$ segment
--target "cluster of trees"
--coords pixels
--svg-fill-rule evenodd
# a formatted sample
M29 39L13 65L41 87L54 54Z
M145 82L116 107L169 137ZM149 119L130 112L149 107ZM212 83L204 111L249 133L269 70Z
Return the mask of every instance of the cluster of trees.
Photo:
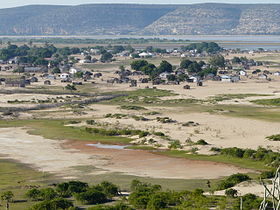
M205 52L208 53L213 53L211 54L217 53L223 50L217 43L213 42L203 42L201 43L194 43L186 46L182 46L181 49L184 51L196 50L198 54L199 53Z
M250 149L243 149L235 147L231 148L217 149L214 149L220 153L220 154L232 157L240 158L244 158L249 159L256 161L261 161L270 166L274 167L278 167L280 164L280 154L269 149L267 149L260 147L256 150Z
M203 77L211 73L212 74L216 75L217 73L217 66L211 66L207 65L204 61L198 61L200 62L194 61L192 61L188 59L185 59L181 61L180 66L181 69L185 69L189 74L194 74ZM204 67L206 68L203 68Z
M163 60L157 68L153 63L149 63L145 60L136 60L131 63L131 68L137 71L141 71L145 74L150 76L150 78L155 78L159 75L164 72L168 72L169 73L173 72L173 67L168 61L164 60Z
M59 209L75 209L72 201L66 198L74 197L75 199L83 204L101 204L106 202L112 199L112 197L119 195L119 190L117 186L109 182L104 181L98 185L90 186L86 183L79 181L71 181L67 182L61 183L54 188L46 188L40 189L34 188L27 191L25 195L29 199L33 201L41 201L30 208L33 210L46 209L46 210Z
M115 198L121 195L119 188L113 183L105 181L99 184L91 186L84 182L76 181L63 182L52 187L40 189L34 188L27 191L25 195L30 200L37 203L30 208L32 210L46 210L61 209L74 210L79 208L74 206L73 201L76 201L84 205L94 205L93 207L89 207L88 210L128 210L145 209L149 210L170 209L207 209L211 208L224 209L240 209L240 202L238 197L237 199L237 191L233 189L229 189L225 192L228 197L220 196L205 196L203 190L199 189L192 191L182 191L178 192L168 190L164 191L160 185L155 185L137 180L133 180L130 187L130 193L128 197L124 197L117 202L106 205L104 203L114 201ZM247 194L242 197L244 210L254 209L258 209L261 201L258 197L252 194ZM236 183L247 179L246 175L237 174L228 178L227 181ZM12 192L2 192L1 199L7 203L12 202L14 196Z
M18 63L23 63L39 65L48 65L49 62L44 59L54 57L55 59L52 63L53 65L57 64L62 61L66 57L72 54L75 54L80 52L80 48L71 48L67 47L61 48L57 48L54 46L46 43L45 46L41 47L31 46L25 45L19 46L10 44L7 47L0 50L0 60L2 60L6 61L15 57L18 57Z

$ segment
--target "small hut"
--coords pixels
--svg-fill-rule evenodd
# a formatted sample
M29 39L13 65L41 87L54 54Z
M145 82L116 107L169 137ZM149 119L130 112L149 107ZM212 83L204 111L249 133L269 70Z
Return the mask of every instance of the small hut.
M186 85L182 87L184 88L182 89L190 89L190 85Z
M50 80L46 80L45 82L44 80L44 85L51 85L51 81Z

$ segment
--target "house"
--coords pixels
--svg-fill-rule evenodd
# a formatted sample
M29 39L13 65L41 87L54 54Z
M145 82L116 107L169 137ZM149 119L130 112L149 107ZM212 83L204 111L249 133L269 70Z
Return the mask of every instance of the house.
M239 76L234 76L224 75L222 76L221 77L221 81L224 82L237 82L241 79L240 78Z
M241 70L240 72L239 70L239 75L242 76L246 76L247 74L247 72L243 70Z
M183 89L190 89L190 86L189 85L185 85L184 87L183 85Z
M30 82L38 82L38 78L36 77L32 77L30 80Z
M195 76L190 76L192 77L188 77L190 78L186 81L196 83L200 80L200 78Z
M259 74L258 77L260 79L265 80L269 77L265 74Z
M69 73L71 74L75 74L79 72L80 72L82 71L76 68L72 67L69 69Z
M280 72L278 71L274 73L274 76L280 76Z
M51 81L50 80L46 80L45 82L44 80L44 85L51 85Z
M168 76L171 74L168 72L164 72L162 73L158 76L162 79L167 79L167 75Z
M26 83L25 85L25 80L13 80L9 79L5 81L5 87L25 87Z
M142 58L151 57L154 55L151 53L150 53L143 52L138 55Z
M63 73L59 75L61 79L65 79L70 78L70 75L67 73Z

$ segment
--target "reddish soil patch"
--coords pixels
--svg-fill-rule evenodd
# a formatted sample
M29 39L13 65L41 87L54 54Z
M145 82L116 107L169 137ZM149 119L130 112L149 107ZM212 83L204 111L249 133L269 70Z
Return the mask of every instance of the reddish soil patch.
M239 168L231 165L206 161L189 160L181 158L173 158L152 153L148 151L133 150L104 149L86 145L93 142L77 141L69 141L63 144L64 149L76 149L84 153L94 155L101 159L106 160L106 163L96 167L113 172L120 172L131 175L148 177L159 178L194 179L214 179L231 175L235 173L247 173L249 170Z

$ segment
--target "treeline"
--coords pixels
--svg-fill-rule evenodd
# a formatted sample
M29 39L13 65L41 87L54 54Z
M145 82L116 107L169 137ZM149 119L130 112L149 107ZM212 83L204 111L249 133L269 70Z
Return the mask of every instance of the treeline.
M7 47L0 50L0 60L7 61L13 58L18 57L18 60L14 62L22 63L26 63L38 65L48 65L48 61L44 59L47 58L55 57L55 61L51 61L55 64L56 62L57 64L62 61L66 57L72 54L80 53L80 49L78 48L71 48L67 47L61 48L56 48L55 46L47 44L45 46L41 47L24 45L20 46L9 44Z
M212 148L211 150L219 153L222 155L238 158L250 159L251 160L264 162L267 166L275 167L275 168L279 167L280 163L280 154L269 149L266 149L262 147L260 147L256 150L250 149L243 149L235 147L231 148L226 148L222 149L218 148Z
M194 43L187 46L183 46L182 45L181 50L185 51L189 51L194 50L198 53L206 52L207 53L217 53L223 50L224 49L220 47L217 43L213 42L204 42L200 43Z
M176 210L185 209L208 209L212 208L219 209L240 209L240 205L239 198L228 192L228 197L220 196L205 196L203 190L199 189L192 191L186 191L188 190L177 192L168 190L164 191L160 185L155 185L139 181L140 180L133 180L130 187L130 192L128 196L123 196L118 186L110 182L104 181L99 184L90 186L89 184L79 181L72 181L55 184L51 187L45 188L33 188L28 190L25 194L29 201L37 202L29 210L45 210L62 209L75 210L80 208L73 205L78 203L84 205L95 205L86 209L91 210L128 210L145 209L149 210L172 209ZM247 194L242 197L244 210L258 209L261 201L258 197L252 194ZM2 193L1 198L4 202L13 203L14 197L12 191Z

